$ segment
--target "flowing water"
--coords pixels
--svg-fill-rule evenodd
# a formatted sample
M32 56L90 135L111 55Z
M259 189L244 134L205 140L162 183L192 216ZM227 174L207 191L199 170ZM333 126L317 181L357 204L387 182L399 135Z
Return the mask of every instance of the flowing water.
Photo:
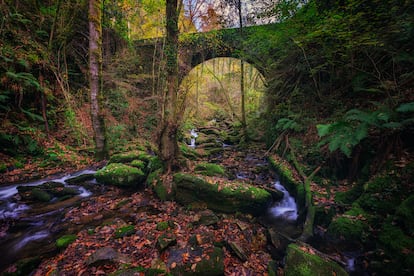
M288 192L283 185L281 185L279 181L276 181L274 185L275 189L279 190L279 191L283 192L284 195L281 201L275 203L269 210L270 214L276 218L284 218L289 221L296 221L298 217L298 210L297 205L294 198Z
M54 250L54 245L55 235L62 231L62 221L64 217L64 209L78 202L85 197L89 197L92 193L81 186L67 184L65 180L86 174L94 174L95 170L84 170L73 174L55 178L50 178L32 182L11 185L0 187L0 248L2 248L2 258L0 258L0 271L7 265L20 258L31 256L35 251L38 255ZM50 181L61 183L65 186L77 189L79 194L73 198L62 201L53 201L46 203L37 203L29 204L20 201L17 188L19 186L37 186Z
M191 141L189 146L193 148L197 147L196 146L196 139L198 136L198 135L195 129L191 129L190 133L191 137Z

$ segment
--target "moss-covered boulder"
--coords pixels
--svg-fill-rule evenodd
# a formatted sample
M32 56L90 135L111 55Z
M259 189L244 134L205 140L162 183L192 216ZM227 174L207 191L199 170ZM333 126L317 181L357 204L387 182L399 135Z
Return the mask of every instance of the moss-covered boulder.
M406 233L399 227L395 223L390 217L384 224L379 235L378 245L377 246L380 250L381 254L378 255L376 261L371 261L372 269L379 274L390 275L407 275L412 274L414 266L414 238Z
M395 208L401 203L401 199L405 197L404 192L399 183L395 181L395 177L389 175L385 175L374 178L363 186L363 192L360 196L357 201L360 206L366 211L380 213L385 214L394 212Z
M195 166L195 172L199 173L203 175L210 176L224 176L226 173L223 167L217 164L207 163L200 163Z
M342 239L348 241L363 241L367 238L369 226L368 221L369 218L367 213L356 204L353 207L353 208L341 215L336 216L329 225L327 233L333 237Z
M58 198L58 200L64 200L72 197L81 193L75 188L66 187L62 183L50 181L37 186L18 186L17 189L19 194L22 199L27 201L42 202L49 202L54 198Z
M111 163L97 172L95 175L96 180L101 183L105 184L118 186L123 187L134 187L138 185L143 183L145 179L145 174L141 169L118 163Z
M288 247L287 252L285 268L285 276L309 276L316 275L314 276L325 275L342 275L344 276L348 274L344 269L337 264L318 255L315 250L307 246L300 246L297 244L290 244Z
M395 219L404 231L408 234L412 236L414 235L414 195L411 195L399 205L396 211L395 215Z
M41 262L40 256L36 256L36 257L25 258L18 261L13 265L13 269L10 271L5 271L0 275L7 276L20 276L33 275L33 272L38 266Z
M124 163L124 164L132 162L134 160L141 160L141 158L149 154L143 151L135 150L136 151L131 151L115 154L110 157L109 164L112 163Z
M216 211L229 213L240 212L250 213L254 215L264 214L272 200L272 195L263 189L244 183L233 182L229 183L210 183L205 179L188 174L180 173L175 174L173 179L175 186L175 197L178 202L187 205L196 202L204 202L209 209Z

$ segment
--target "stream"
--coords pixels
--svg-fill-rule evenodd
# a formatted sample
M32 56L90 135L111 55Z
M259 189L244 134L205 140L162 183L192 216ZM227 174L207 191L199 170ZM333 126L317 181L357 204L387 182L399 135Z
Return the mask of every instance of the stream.
M7 265L21 258L31 257L35 251L37 255L46 254L55 250L54 243L57 235L61 235L64 230L62 226L62 222L64 218L65 209L92 195L92 192L81 186L68 184L66 181L85 174L94 174L95 170L83 170L75 173L53 178L54 177L27 183L22 183L5 186L0 187L0 246L3 250L3 254L0 260L0 271L4 269ZM78 195L68 199L60 201L53 199L47 203L27 203L21 200L17 188L19 186L38 186L50 181L63 184L65 187L77 189ZM89 184L95 183L91 180Z
M95 179L77 184L69 184L70 180L82 175L94 174L96 170L83 170L76 173L25 183L11 185L0 187L0 246L3 250L3 255L0 259L0 271L3 271L6 267L20 259L35 256L51 256L57 253L55 243L56 239L63 235L77 233L85 226L81 221L78 225L74 225L65 220L65 215L73 208L84 204L87 197L87 202L93 202L95 197L106 192L104 186L97 184ZM242 181L260 186L267 186L283 192L283 198L269 206L268 212L258 219L270 230L280 233L287 237L295 239L301 234L301 226L299 220L298 207L295 200L279 180L277 175L270 169L267 159L262 155L253 149L241 153L232 146L222 144L224 150L219 156L209 156L206 161L221 163L228 171L230 179ZM38 186L51 181L60 183L69 188L73 188L78 191L78 195L61 201L54 199L47 203L27 203L19 197L17 186ZM191 130L192 141L189 147L196 148L196 139L198 135L195 130ZM354 260L350 255L347 260L348 264L348 270L353 270ZM286 252L283 245L276 254L282 258ZM149 196L142 193L143 198ZM111 196L115 198L116 194Z

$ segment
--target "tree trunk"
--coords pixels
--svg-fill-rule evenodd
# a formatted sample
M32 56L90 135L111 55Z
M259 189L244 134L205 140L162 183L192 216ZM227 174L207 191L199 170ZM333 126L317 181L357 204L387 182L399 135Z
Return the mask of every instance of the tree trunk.
M240 82L241 98L241 119L243 135L244 139L246 140L248 139L247 134L247 124L246 120L245 101L245 97L244 76L244 62L242 57L240 62L241 72ZM242 11L241 0L238 1L239 22L239 28L241 40L243 43L243 28Z
M167 33L166 42L165 53L167 61L166 69L167 75L167 88L165 100L163 103L164 107L164 115L161 124L161 128L159 140L159 150L161 159L166 162L168 173L179 166L177 159L179 151L177 141L178 122L177 121L177 110L178 74L178 5L177 0L167 0L166 5L166 29Z
M100 110L100 104L102 101L102 9L103 5L102 0L89 0L89 57L90 89L91 111L92 126L94 131L95 149L95 156L97 160L104 160L107 156L107 152L105 132L104 121L103 115Z

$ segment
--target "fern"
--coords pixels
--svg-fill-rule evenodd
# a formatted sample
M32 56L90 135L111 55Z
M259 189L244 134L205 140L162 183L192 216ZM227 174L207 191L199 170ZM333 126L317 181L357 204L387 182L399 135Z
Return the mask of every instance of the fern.
M403 113L407 113L414 112L414 102L409 102L411 103L405 103L400 105L396 110L398 112Z
M282 118L278 120L278 121L275 128L278 130L288 130L299 131L301 130L301 126L298 123L291 119L287 118Z
M374 128L385 131L399 131L408 125L414 123L414 118L401 118L404 116L398 116L398 113L409 113L414 111L414 102L402 104L394 111L387 108L379 106L377 110L369 112L363 111L356 109L349 110L341 120L330 124L321 124L317 125L318 134L321 138L325 138L319 143L319 146L327 144L330 151L340 150L342 152L348 157L350 157L352 153L352 149L361 142L361 141L369 136L369 129Z
M32 74L30 73L21 72L17 73L9 71L7 71L6 74L8 77L17 82L22 82L25 86L34 87L35 87L37 91L41 91L43 90L40 84Z
M31 119L34 121L37 121L35 120L42 122L44 121L43 117L39 115L34 113L27 110L21 109L21 111L25 114Z
M321 146L327 144L330 151L332 152L339 149L342 152L348 157L350 157L353 149L363 139L368 136L368 129L365 124L361 124L356 128L351 124L347 121L341 120L342 121L335 122L331 124L321 124L317 125L318 135L321 137L326 137L318 144Z

